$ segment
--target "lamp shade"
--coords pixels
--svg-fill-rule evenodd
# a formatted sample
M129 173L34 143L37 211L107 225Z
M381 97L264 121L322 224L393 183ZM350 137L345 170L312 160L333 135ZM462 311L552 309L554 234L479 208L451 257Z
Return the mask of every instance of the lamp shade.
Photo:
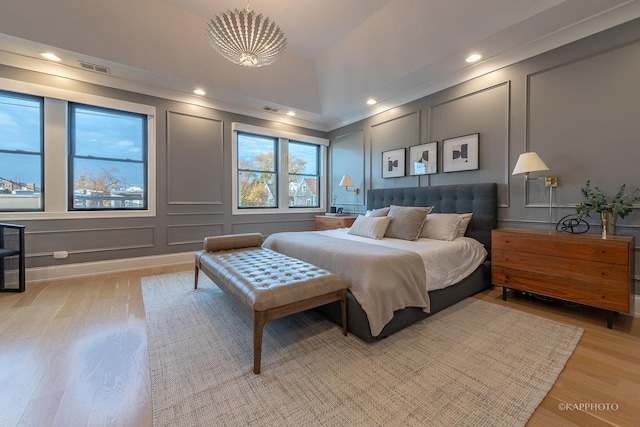
M527 152L520 155L512 173L512 175L527 173L536 171L549 170L548 167L538 155L537 153L533 152Z
M346 187L353 186L355 185L351 176L349 175L344 175L341 180L339 184L339 186L344 186Z

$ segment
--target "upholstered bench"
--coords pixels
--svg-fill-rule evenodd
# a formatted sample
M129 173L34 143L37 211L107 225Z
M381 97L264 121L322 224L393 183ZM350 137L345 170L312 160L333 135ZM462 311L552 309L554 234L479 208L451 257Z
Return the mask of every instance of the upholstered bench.
M341 301L343 334L347 336L346 308L347 284L340 276L313 265L262 247L263 239L260 233L242 234L208 237L204 241L204 249L195 254L195 289L198 285L198 276L200 269L222 290L252 311L253 319L254 373L260 373L263 328L266 322L278 318L336 301Z

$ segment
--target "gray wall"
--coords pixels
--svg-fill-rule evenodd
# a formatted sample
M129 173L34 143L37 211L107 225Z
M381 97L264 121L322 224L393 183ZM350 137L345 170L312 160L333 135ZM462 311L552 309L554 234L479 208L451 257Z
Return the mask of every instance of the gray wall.
M0 65L0 77L149 105L156 106L156 216L140 218L54 219L9 221L26 225L27 268L196 251L201 249L204 236L248 232L258 232L269 234L274 232L311 230L314 226L314 213L298 213L283 215L244 215L235 217L231 215L231 122L237 122L265 127L275 127L274 122L91 84L74 81ZM326 138L326 133L277 123L280 130ZM68 250L69 258L53 260L52 251Z
M640 121L637 117L640 98L640 19L456 86L331 132L330 169L330 193L338 194L338 205L349 211L354 209L354 196L337 185L342 175L350 173L361 192L356 197L355 211L363 212L368 188L438 185L465 182L497 182L499 186L499 226L547 229L548 224L548 194L539 180L526 184L521 176L511 177L510 172L521 152L537 151L560 180L554 202L554 221L572 212L580 197L579 189L588 178L611 194L622 184L640 185L637 161L640 155ZM262 215L231 216L231 121L275 128L273 122L168 100L60 78L0 65L0 77L8 78L156 106L157 115L156 144L157 213L155 218L39 220L17 221L27 225L28 267L35 267L193 251L199 250L203 236L229 233L257 231L267 234L280 231L312 230L314 214ZM382 179L381 152L437 140L442 154L442 139L474 133L480 133L479 170L410 177ZM640 244L640 209L636 208L628 218L619 221L617 234L636 235L636 246ZM280 129L327 138L324 132L277 124ZM67 250L71 255L66 259L54 261L50 253L55 250ZM636 272L639 268L640 251L636 248ZM593 229L599 228L598 220L591 218Z
M549 172L532 173L532 176L557 175L560 182L553 199L553 224L562 217L575 212L575 206L581 199L580 189L588 179L612 196L623 182L632 187L640 186L640 171L637 164L640 154L640 19L475 79L331 132L333 180L345 173L364 177L363 189L373 188L438 185L471 182L497 182L499 186L499 227L521 227L547 230L549 223L549 193L541 181L525 182L523 176L511 176L511 172L521 152L536 151L550 168ZM437 174L381 179L381 151L438 141L439 161ZM442 174L442 139L476 133L480 133L478 170ZM617 234L636 236L635 260L637 275L640 270L640 204L631 214L618 222ZM365 154L363 164L350 162L349 152ZM599 232L599 219L591 215L592 232ZM364 211L364 204L359 204L359 211ZM640 291L636 281L636 294Z

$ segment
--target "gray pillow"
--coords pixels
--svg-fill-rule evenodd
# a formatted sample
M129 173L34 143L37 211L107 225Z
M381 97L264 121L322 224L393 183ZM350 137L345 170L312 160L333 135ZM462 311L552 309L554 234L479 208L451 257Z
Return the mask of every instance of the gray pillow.
M433 207L408 207L392 205L388 214L391 220L384 237L389 237L412 241L416 240L419 236L424 225L427 214L431 211Z
M382 207L384 208L376 209L369 211L367 216L372 217L378 217L387 216L390 209L390 207Z

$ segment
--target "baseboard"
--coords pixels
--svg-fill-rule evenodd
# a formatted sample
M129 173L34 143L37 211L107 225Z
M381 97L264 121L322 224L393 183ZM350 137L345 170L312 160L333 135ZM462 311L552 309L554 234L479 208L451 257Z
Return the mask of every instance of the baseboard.
M89 276L99 274L121 272L146 268L166 266L193 262L194 258L194 252L189 252L185 253L181 253L152 256L102 261L33 268L26 269L26 278L27 284L37 282L65 279L77 277Z
M634 317L640 317L640 295L635 295L635 310Z

